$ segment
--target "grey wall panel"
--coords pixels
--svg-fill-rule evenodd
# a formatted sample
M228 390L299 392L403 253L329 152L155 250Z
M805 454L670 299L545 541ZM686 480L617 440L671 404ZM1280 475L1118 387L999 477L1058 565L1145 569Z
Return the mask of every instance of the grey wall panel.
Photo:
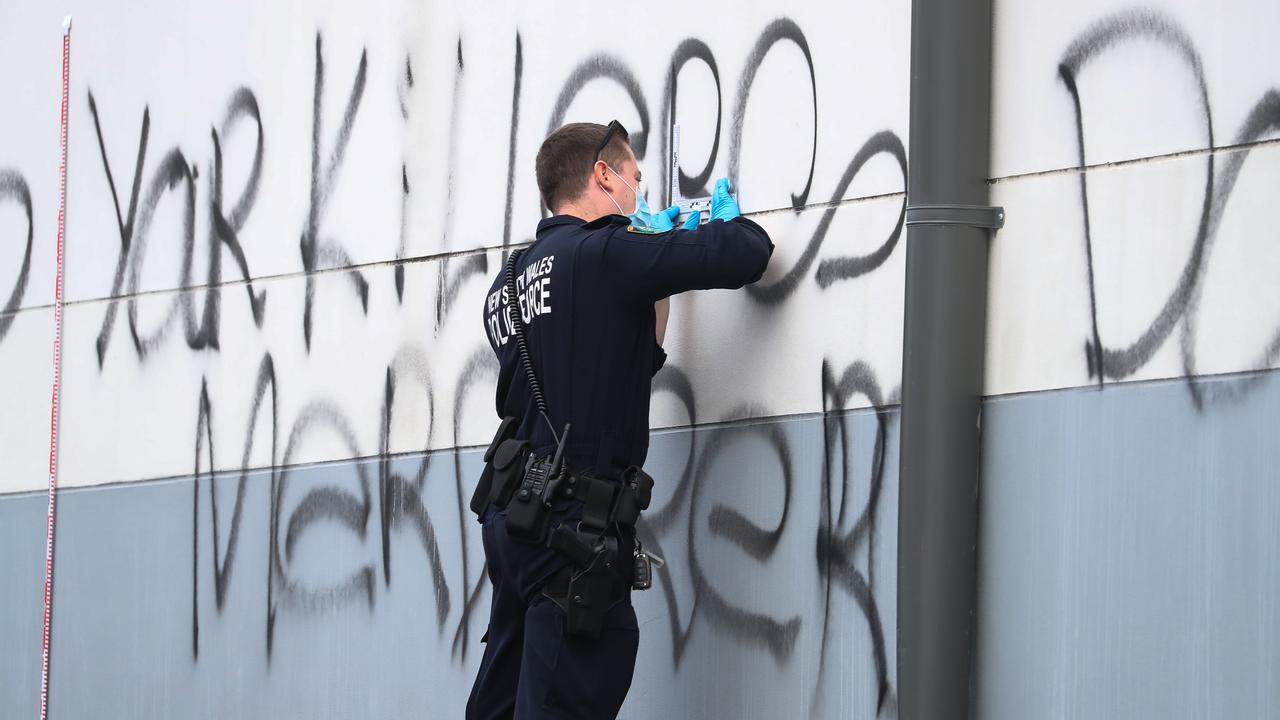
M1187 381L1169 381L1027 395L990 400L985 407L979 574L978 718L1280 718L1280 383L1280 372L1259 375L1199 379L1194 387L1202 403L1197 405Z
M46 516L47 503L46 496L33 494L20 497L0 497L0 717L38 717L42 645L42 625Z
M463 507L480 463L476 450L258 471L66 491L59 500L51 713L54 718L373 718L459 718L478 662L488 603L478 525ZM894 670L897 414L893 409L798 417L654 434L649 470L660 480L644 533L669 561L654 590L635 596L643 643L635 685L623 717L868 718L895 714ZM6 603L0 618L0 717L30 717L38 711L44 496L0 497L0 596Z

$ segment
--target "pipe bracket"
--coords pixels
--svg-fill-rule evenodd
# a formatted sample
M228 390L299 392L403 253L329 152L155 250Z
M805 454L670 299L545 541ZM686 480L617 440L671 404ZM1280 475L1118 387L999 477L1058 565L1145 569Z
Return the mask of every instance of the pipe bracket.
M917 225L948 226L963 226L997 230L1003 227L1005 216L1004 207L955 204L922 204L907 206L905 213L905 225L909 227Z

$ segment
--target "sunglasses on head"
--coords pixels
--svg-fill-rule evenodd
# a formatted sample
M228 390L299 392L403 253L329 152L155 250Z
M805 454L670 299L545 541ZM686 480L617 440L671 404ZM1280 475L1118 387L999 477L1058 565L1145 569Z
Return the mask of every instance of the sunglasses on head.
M593 163L600 161L600 156L603 151L609 144L613 138L616 132L620 130L624 133L626 132L625 128L615 119L610 122L606 132L602 141L599 145L594 157Z

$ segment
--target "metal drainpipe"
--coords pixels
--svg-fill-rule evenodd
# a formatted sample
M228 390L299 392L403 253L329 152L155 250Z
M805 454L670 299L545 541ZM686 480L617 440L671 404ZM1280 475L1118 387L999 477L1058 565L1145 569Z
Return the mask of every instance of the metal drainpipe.
M938 720L970 717L975 638L978 485L986 312L988 243L993 231L1003 223L1003 210L988 207L992 14L992 0L912 0L910 126L905 309L902 392L898 556L898 716L904 720Z

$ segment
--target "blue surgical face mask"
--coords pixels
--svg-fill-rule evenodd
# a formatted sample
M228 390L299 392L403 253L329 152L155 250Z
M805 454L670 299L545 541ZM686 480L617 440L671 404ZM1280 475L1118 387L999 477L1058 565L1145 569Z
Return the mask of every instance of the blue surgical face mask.
M635 210L631 213L624 213L621 207L613 197L609 196L618 209L619 213L625 215L631 219L633 225L637 227L646 228L656 227L652 213L643 195L638 188L632 186L615 171L610 166L609 170L625 185L632 190L635 200Z

